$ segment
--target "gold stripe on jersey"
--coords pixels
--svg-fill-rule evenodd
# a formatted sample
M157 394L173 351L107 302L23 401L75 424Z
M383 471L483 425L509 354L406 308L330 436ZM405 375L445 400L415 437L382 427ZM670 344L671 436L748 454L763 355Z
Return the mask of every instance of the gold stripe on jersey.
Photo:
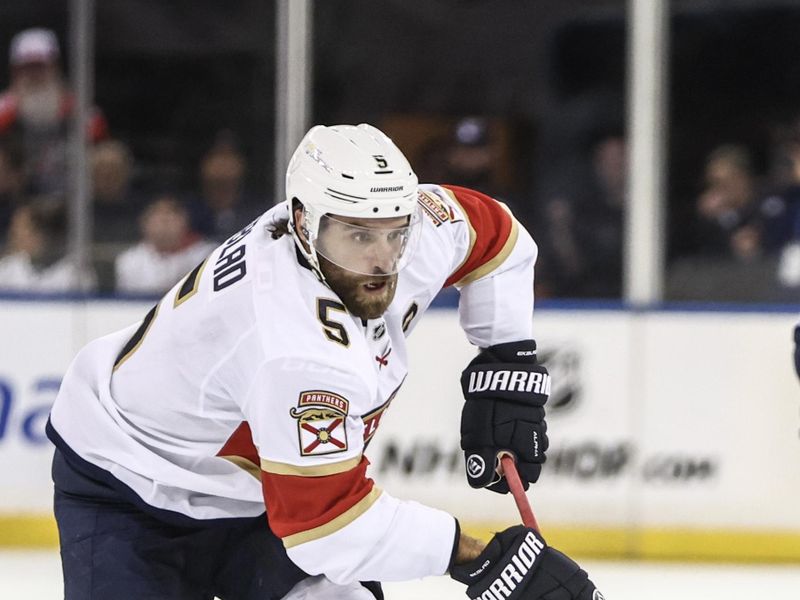
M225 455L218 457L227 460L245 471L259 481L261 481L261 472L258 465L243 457L235 455Z
M177 307L197 293L199 286L200 279L208 259L207 257L189 273L178 290L174 299L173 308Z
M338 462L307 466L301 466L271 461L262 458L260 462L261 470L272 474L301 476L306 477L319 477L343 473L351 470L359 465L362 459L362 455L360 454L352 458Z
M382 492L379 488L373 487L371 491L361 500L346 511L330 521L320 526L311 529L287 536L282 539L284 545L287 549L295 546L322 538L332 534L348 525L359 517L369 509L377 500Z
M452 200L459 208L463 216L468 227L469 235L469 245L465 254L464 258L458 266L453 272L454 273L458 272L471 256L477 238L477 234L475 229L471 222L468 214L455 195L452 191L446 188L441 188Z
M156 317L158 312L159 304L156 304L147 314L138 328L122 349L116 359L114 364L113 371L115 371L132 355L136 352L141 345L143 340Z
M519 233L519 229L518 222L512 216L511 226L511 230L507 239L500 252L490 260L466 275L460 280L456 282L456 286L460 287L476 280L488 274L502 264L511 253L516 244Z

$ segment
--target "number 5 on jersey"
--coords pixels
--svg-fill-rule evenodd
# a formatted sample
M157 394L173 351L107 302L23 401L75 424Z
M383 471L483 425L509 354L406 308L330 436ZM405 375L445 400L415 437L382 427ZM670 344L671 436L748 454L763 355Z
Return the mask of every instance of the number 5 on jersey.
M342 323L335 321L330 318L330 311L337 311L347 314L347 310L343 304L334 300L325 298L317 298L317 316L323 327L323 331L325 335L330 341L349 347L350 340L347 331Z

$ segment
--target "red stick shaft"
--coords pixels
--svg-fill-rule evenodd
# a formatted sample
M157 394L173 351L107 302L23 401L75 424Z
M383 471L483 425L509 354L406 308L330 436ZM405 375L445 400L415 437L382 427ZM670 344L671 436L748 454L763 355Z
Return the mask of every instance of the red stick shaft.
M512 456L505 454L500 460L504 476L505 476L524 525L533 529L540 533L540 529L532 508L526 495Z

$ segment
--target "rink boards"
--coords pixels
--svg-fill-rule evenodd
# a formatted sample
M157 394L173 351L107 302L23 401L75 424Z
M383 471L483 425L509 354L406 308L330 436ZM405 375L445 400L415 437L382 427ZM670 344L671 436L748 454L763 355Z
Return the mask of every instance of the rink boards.
M791 329L798 316L790 311L642 311L562 306L536 310L536 333L542 357L554 377L548 419L551 444L542 478L528 493L547 539L571 552L593 555L754 560L800 560L800 513L795 505L800 488L800 384L793 373ZM55 543L55 533L50 516L52 489L49 477L50 446L42 432L47 413L66 365L85 341L141 319L152 303L95 300L91 302L6 300L0 302L0 472L0 545L38 545ZM511 498L469 488L465 482L458 432L461 401L458 375L475 351L465 340L454 309L433 309L422 319L410 339L410 376L384 416L368 450L373 478L391 494L441 507L457 515L466 529L484 533L518 521Z

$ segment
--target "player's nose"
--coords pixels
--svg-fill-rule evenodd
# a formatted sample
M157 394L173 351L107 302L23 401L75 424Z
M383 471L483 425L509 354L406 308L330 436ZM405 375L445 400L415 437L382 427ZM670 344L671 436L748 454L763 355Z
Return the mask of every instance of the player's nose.
M397 249L384 237L380 237L371 247L369 256L374 272L378 271L381 273L390 273L394 267L397 257Z

